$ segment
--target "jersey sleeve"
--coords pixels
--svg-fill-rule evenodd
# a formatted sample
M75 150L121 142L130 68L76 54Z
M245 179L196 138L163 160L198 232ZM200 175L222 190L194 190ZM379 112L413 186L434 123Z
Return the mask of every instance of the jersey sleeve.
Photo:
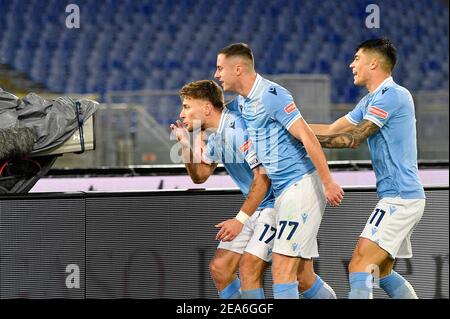
M364 116L364 109L365 99L367 98L363 98L356 106L353 110L348 113L345 117L348 121L354 125L358 125L362 120Z
M280 87L270 87L263 93L262 102L266 111L271 118L277 121L288 130L294 122L302 117L300 112L296 105L290 92Z
M369 105L367 108L366 114L364 115L364 119L371 121L379 127L383 127L388 120L400 109L400 105L399 100L397 94L394 89L390 88L383 94L379 94L375 98Z

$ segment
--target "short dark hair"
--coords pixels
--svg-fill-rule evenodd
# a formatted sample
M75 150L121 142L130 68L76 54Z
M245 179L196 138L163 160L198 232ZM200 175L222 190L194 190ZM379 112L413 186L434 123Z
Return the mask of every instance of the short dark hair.
M185 98L187 97L189 98L206 100L212 103L216 109L222 110L224 106L224 97L223 92L219 85L215 82L211 80L200 80L191 82L183 86L179 93L181 97Z
M378 53L385 57L388 64L387 66L392 73L392 69L393 70L397 60L397 51L394 45L389 39L385 38L379 38L375 39L371 39L363 42L356 48L355 53L360 49L362 49Z
M254 58L253 53L250 47L245 43L236 43L225 47L218 53L226 56L224 57L239 56L243 57L251 61L251 65L254 66Z

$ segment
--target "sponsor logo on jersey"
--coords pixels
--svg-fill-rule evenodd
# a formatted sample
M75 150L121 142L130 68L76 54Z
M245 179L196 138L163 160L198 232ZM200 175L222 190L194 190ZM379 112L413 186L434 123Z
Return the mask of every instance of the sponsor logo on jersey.
M388 112L385 111L379 108L372 106L370 107L369 108L369 113L377 116L383 119L386 119L388 116Z
M247 140L247 141L243 143L240 147L241 152L246 153L244 152L248 151L251 145L251 140Z
M294 102L291 103L284 108L284 110L287 114L291 114L296 108L296 106Z

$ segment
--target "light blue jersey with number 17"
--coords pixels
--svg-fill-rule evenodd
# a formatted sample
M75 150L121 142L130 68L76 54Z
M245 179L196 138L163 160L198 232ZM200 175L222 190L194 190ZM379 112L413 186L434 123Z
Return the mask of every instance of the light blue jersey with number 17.
M230 176L237 185L246 198L253 182L253 170L261 164L254 150L250 139L249 139L245 123L239 113L230 111L224 107L217 131L209 135L205 151L202 153L203 161L208 164L222 162L226 170ZM258 209L270 208L274 208L274 197L272 189L270 189L261 203Z

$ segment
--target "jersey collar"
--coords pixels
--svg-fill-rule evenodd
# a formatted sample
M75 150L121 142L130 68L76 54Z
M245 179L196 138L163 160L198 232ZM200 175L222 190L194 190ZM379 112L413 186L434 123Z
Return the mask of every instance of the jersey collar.
M217 133L221 134L224 128L224 125L226 117L229 112L229 110L228 109L224 107L222 112L220 120L218 130L217 128Z
M392 76L391 76L387 78L370 94L372 95L376 93L389 82L393 81L393 80Z
M258 74L257 75L255 81L251 90L248 95L246 99L250 100L254 98L255 92L257 87L261 81L262 77Z

